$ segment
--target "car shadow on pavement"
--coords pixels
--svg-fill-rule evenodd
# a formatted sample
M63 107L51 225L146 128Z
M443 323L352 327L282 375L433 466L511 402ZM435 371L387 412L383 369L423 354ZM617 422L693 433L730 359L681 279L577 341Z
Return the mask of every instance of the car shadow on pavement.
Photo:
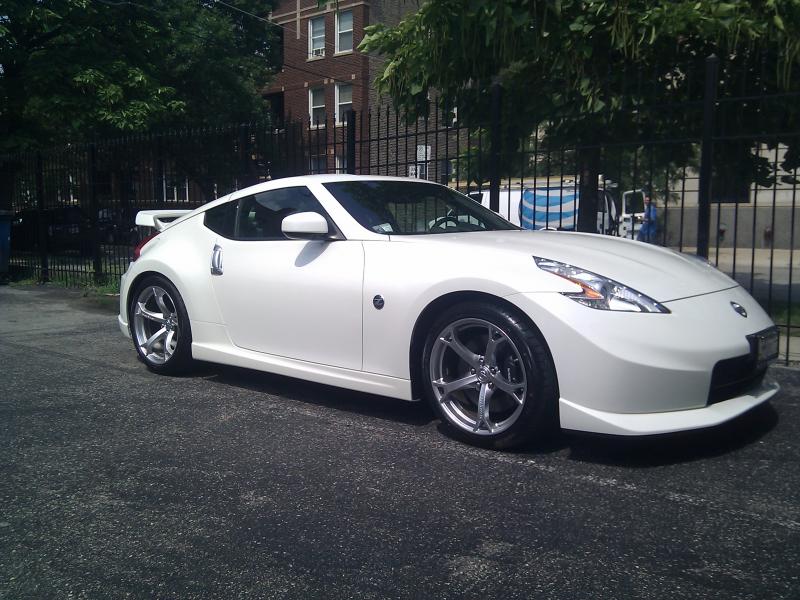
M768 402L726 423L712 428L678 433L644 437L607 436L567 432L561 434L562 447L568 449L568 460L635 468L649 468L710 458L731 453L757 442L775 428L779 421L778 411Z
M412 402L319 384L289 377L241 368L201 362L193 376L203 377L231 386L277 396L299 402L321 406L335 410L417 426L426 426L437 419L426 402Z
M775 428L779 421L779 416L772 404L768 402L726 423L712 428L670 434L641 437L612 436L569 431L562 431L513 452L521 456L564 455L567 460L632 468L647 468L695 461L728 454L757 442ZM226 385L329 409L419 427L435 424L439 434L458 444L463 444L438 419L426 402L411 402L324 385L284 376L235 367L208 363L199 363L192 376L210 379Z

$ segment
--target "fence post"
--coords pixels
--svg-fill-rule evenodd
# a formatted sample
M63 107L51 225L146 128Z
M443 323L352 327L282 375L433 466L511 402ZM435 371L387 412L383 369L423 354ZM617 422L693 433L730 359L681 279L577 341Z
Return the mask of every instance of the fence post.
M490 146L489 169L489 179L490 191L489 206L492 211L499 212L500 206L500 149L502 136L501 135L501 111L502 89L499 82L495 81L491 87L490 126Z
M93 142L88 149L88 176L89 208L91 243L91 248L94 277L95 282L99 283L103 278L98 220L97 184L96 146Z
M253 172L253 164L251 158L250 140L252 131L252 123L241 123L238 128L239 148L239 158L240 164L239 168L242 187L246 187L258 183L258 176Z
M286 167L284 173L280 176L285 177L295 175L297 175L295 163L296 163L294 137L295 124L289 117L286 121L285 125L284 146L282 151L285 153L286 162L285 160Z
M356 174L356 124L355 111L351 109L346 112L346 170L348 174Z
M36 157L36 172L35 176L37 200L37 216L40 258L40 281L43 283L49 281L49 270L47 241L48 233L45 218L44 182L43 173L43 161L41 152L37 152Z
M709 247L711 188L711 183L713 163L713 139L715 124L719 58L713 54L705 60L705 82L701 152L701 158L699 174L698 209L697 255L708 259Z

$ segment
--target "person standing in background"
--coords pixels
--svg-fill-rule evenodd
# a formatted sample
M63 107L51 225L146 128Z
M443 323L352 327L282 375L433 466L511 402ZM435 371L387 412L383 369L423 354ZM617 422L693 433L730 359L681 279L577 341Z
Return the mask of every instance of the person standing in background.
M650 194L646 193L644 200L644 211L642 224L637 236L636 240L650 243L654 243L656 239L657 223L657 212L655 204L652 200Z

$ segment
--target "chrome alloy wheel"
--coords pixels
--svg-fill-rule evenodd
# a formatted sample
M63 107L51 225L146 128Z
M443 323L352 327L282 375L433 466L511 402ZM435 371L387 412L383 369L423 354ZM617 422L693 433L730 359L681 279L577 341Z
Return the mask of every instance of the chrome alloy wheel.
M481 435L494 435L505 431L517 421L523 409L527 393L527 384L524 365L519 351L514 343L503 330L486 320L475 318L464 318L449 324L440 332L433 345L430 356L429 372L435 397L450 422L471 433Z
M136 344L145 358L153 364L165 364L170 358L177 347L179 336L179 320L175 303L166 290L157 286L152 286L143 289L138 296L133 311L133 330Z

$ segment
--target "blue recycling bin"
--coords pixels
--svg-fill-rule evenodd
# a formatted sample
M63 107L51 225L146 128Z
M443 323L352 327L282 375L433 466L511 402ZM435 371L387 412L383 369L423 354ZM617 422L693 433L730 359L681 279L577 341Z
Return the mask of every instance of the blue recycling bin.
M0 210L0 285L8 282L10 247L11 224L13 216L13 212Z

